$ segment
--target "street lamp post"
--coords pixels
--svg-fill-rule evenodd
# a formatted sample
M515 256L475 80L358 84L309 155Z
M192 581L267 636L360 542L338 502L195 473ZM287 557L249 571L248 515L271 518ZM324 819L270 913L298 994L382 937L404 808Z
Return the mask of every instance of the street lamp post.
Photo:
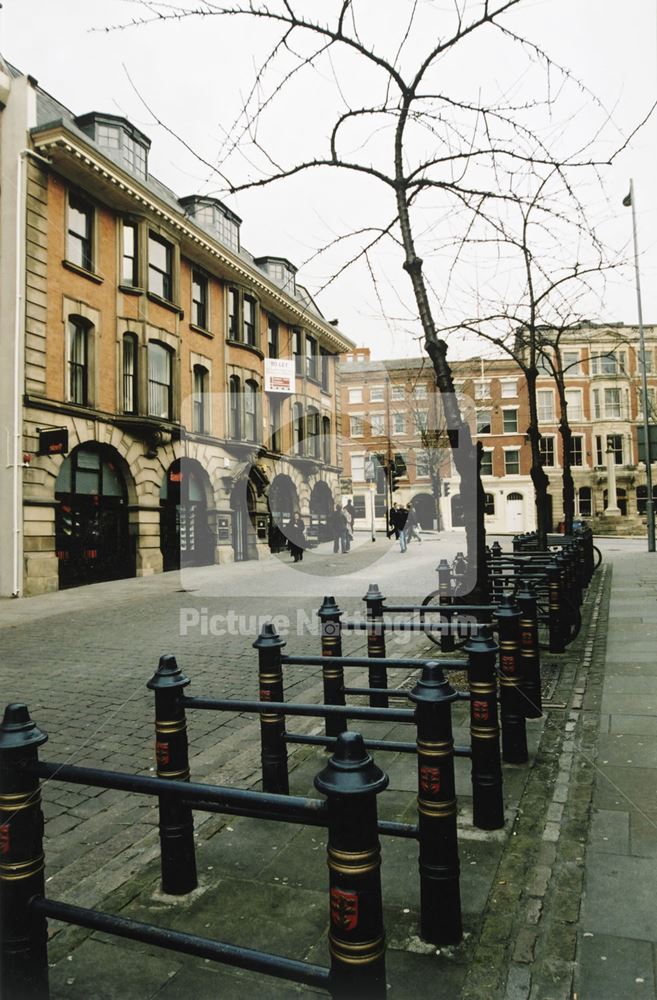
M645 342L642 315L637 228L636 219L633 180L630 178L630 191L623 201L623 205L632 207L632 214L636 285L639 327L642 380L642 396L644 439L644 454L646 469L646 490L647 494L646 505L648 548L648 552L655 552L655 529L652 479L649 417L646 361L645 354Z
M371 539L372 542L375 542L375 504L376 480L376 474L375 461L368 451L365 455L364 469L365 481L369 484L370 496Z

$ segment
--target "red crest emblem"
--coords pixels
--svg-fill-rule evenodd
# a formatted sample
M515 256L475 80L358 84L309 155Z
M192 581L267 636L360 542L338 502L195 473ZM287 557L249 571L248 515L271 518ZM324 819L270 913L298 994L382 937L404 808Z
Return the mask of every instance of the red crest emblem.
M504 671L508 673L515 673L515 660L514 656L506 655L501 656L501 666Z
M441 779L440 768L436 767L422 766L420 769L420 788L422 792L433 794L437 794L440 790L441 786Z
M482 721L487 721L489 718L489 707L487 703L488 702L476 700L472 702L472 716L475 720Z
M260 701L271 701L271 690L267 688L263 688L265 689L260 689Z
M170 763L169 744L166 742L156 742L156 758L158 765L165 766Z
M349 892L334 887L330 890L331 910L331 918L333 925L341 930L347 931L351 931L355 929L358 923L359 912L358 911L358 894L355 892Z
M0 853L5 855L9 853L10 847L10 829L8 824L0 825Z
M523 631L521 634L521 642L527 645L531 645L533 637L531 631Z

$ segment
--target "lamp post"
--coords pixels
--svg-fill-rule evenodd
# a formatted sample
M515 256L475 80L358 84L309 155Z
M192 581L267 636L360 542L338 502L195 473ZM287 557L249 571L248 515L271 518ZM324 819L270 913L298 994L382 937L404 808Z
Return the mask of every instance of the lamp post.
M369 484L370 498L371 539L375 543L375 503L376 481L376 471L374 459L368 450L365 455L364 468L365 481Z
M642 395L644 442L644 454L646 469L646 489L647 495L646 504L648 551L655 552L655 529L651 461L650 434L648 401L647 374L645 354L645 342L642 315L637 229L634 197L633 180L630 178L630 189L628 194L623 200L623 206L632 208L633 234L638 315L640 344L640 351L642 378Z

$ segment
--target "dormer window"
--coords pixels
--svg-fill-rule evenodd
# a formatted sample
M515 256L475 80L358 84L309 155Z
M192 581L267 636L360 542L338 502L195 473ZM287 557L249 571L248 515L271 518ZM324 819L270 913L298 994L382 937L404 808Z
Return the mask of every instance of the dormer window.
M188 196L180 199L180 203L185 210L187 215L202 227L210 232L220 242L234 252L238 254L240 247L240 242L239 238L241 219L218 199L198 196Z
M123 117L93 113L76 119L76 123L80 129L92 138L110 157L136 176L142 179L147 178L147 161L150 139Z
M269 278L282 288L286 292L291 295L295 295L296 291L295 280L297 268L285 259L273 257L262 257L255 260L256 265L265 271Z

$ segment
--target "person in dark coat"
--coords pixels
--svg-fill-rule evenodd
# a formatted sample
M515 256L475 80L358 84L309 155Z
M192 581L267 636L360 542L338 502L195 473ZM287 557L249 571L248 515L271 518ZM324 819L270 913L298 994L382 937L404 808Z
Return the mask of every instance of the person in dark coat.
M348 527L347 517L340 504L336 504L335 509L331 516L329 523L333 540L333 553L339 552L344 553L349 550L347 535Z
M292 520L287 528L287 532L289 548L295 563L303 560L303 554L305 546L305 524L299 512L295 512Z
M416 512L413 507L409 505L407 508L407 517L405 525L405 531L407 542L410 542L414 537L420 544L422 541L419 531L419 523Z
M396 510L395 525L400 545L400 551L405 552L407 548L406 524L408 516L408 512L405 508L401 507Z

